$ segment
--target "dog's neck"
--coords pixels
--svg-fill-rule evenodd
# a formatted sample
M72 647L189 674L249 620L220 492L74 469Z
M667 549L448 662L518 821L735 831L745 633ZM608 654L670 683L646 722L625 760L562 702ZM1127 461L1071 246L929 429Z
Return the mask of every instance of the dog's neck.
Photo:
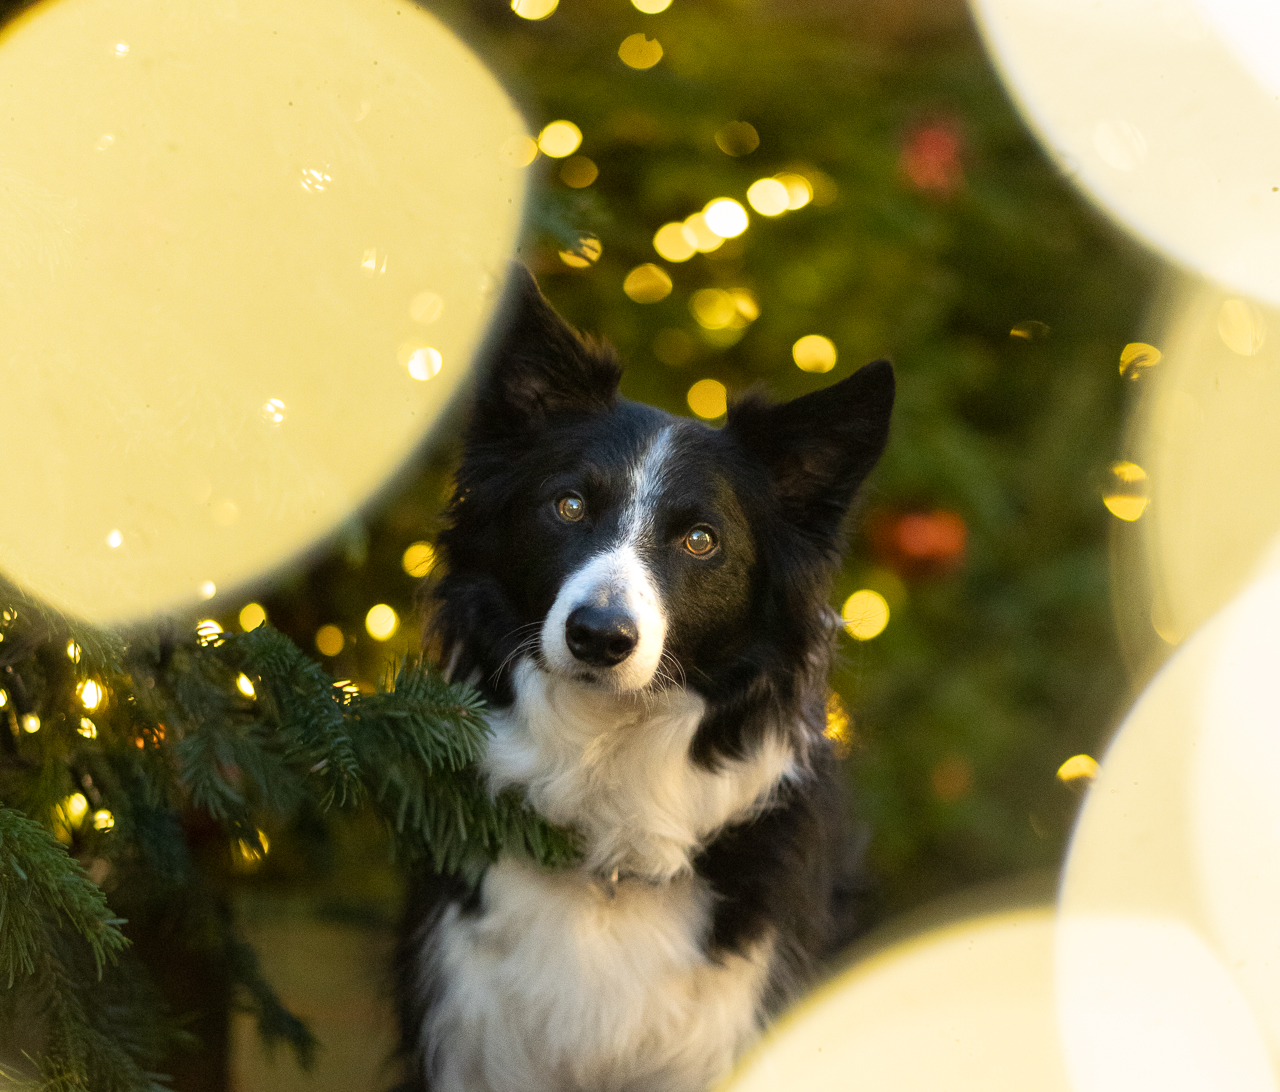
M513 670L514 702L490 715L492 734L484 767L494 792L511 785L523 788L532 806L553 823L575 828L584 839L584 868L605 877L617 872L661 883L689 871L698 849L721 827L747 818L764 807L783 780L798 774L795 755L780 733L769 733L760 745L743 757L709 770L690 761L690 745L707 708L703 699L687 689L671 688L637 695L599 690L543 671L527 658Z

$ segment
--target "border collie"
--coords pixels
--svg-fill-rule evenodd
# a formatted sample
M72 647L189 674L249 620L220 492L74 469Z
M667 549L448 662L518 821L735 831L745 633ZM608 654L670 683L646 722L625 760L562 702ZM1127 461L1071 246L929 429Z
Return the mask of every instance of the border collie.
M556 315L524 268L513 268L506 324L480 386L440 550L445 574L434 587L428 631L454 678L471 680L489 700L491 735L484 771L494 792L517 785L543 817L579 833L584 855L575 867L552 871L506 853L474 885L458 877L428 877L412 892L397 967L406 1092L699 1092L727 1073L764 1024L850 935L849 832L830 743L824 736L828 665L839 622L827 602L841 552L846 511L886 443L894 389L891 365L879 360L832 386L778 406L750 394L731 408L721 430L618 397L620 368L612 349L579 336Z

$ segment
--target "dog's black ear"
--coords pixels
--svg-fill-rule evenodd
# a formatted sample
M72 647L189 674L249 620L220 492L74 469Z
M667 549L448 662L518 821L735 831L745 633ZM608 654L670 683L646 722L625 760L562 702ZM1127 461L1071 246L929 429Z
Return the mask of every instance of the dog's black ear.
M615 403L621 368L611 348L582 337L557 314L540 291L532 275L522 264L512 263L499 332L488 352L488 372L481 382L477 405L476 427L493 435L539 427L546 419L559 414L607 411Z
M842 382L782 404L772 405L759 395L749 395L730 409L726 428L768 468L788 519L811 533L833 541L859 486L877 462L887 442L895 388L893 368L886 359L867 364Z

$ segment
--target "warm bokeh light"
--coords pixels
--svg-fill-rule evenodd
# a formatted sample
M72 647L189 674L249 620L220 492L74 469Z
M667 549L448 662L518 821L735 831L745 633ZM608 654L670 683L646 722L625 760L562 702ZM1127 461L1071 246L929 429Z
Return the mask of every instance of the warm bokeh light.
M23 716L20 722L24 731L32 735L41 729L41 719L37 714L31 713Z
M413 348L408 354L406 365L407 371L412 378L419 381L426 381L439 374L443 361L440 351L430 346L419 346Z
M1239 356L1254 356L1262 350L1266 336L1266 323L1261 309L1250 301L1232 298L1224 300L1219 310L1217 328L1224 344Z
M77 732L86 739L95 739L97 736L97 727L94 721L87 717L81 717L77 728Z
M1021 340L1030 341L1039 340L1048 336L1050 332L1048 325L1037 320L1029 320L1018 323L1010 329L1010 336Z
M785 172L776 176L777 181L786 189L788 197L788 209L795 210L802 208L811 202L814 196L814 190L808 178L796 173Z
M708 330L719 330L730 326L738 316L738 310L734 298L729 292L720 289L709 288L699 290L690 297L690 310L699 325Z
M739 157L753 153L759 146L760 141L757 131L750 123L743 121L735 121L727 124L717 131L714 138L717 146L721 151L730 156Z
M1147 497L1128 494L1109 494L1103 497L1104 506L1115 516L1123 521L1130 522L1138 520L1143 514L1149 502Z
M838 354L835 344L827 337L816 333L799 338L792 347L792 355L797 366L803 371L815 373L824 373L833 369L837 361Z
M1051 907L1035 906L997 911L948 923L905 940L871 940L850 967L788 1012L745 1059L723 1092L775 1092L779 1089L890 1092L1074 1092L1063 1067L1056 1030L1052 978L1054 923ZM1135 1082L1129 1088L1163 1087Z
M831 691L828 696L826 711L826 724L824 730L825 737L833 742L838 757L846 757L850 751L852 742L852 721L841 699L835 691Z
M4 176L30 243L12 248L6 306L8 404L43 408L10 419L0 439L12 519L0 524L0 569L25 590L71 616L107 626L192 610L206 581L222 589L244 586L329 535L403 466L465 375L498 303L522 216L526 178L507 143L526 141L522 117L476 55L422 5L318 0L257 0L247 7L184 5L160 13L151 0L81 1L32 5L0 36L0 85L6 88ZM412 300L448 287L431 339L447 365L430 384L415 383L395 353L413 331ZM102 391L137 412L109 413L86 391ZM191 503L192 482L217 482L209 502Z
M712 420L724 415L727 409L727 390L723 383L713 379L704 379L694 383L687 393L687 403L696 415L705 419Z
M207 600L213 598L217 593L217 589L216 584L212 581L203 581L198 590L201 598Z
M222 626L215 619L203 619L197 623L196 628L197 642L202 645L216 644L220 639L223 632Z
M565 120L558 120L550 123L542 129L537 139L538 148L544 154L553 158L563 158L572 155L582 143L582 131L572 122Z
M82 655L82 651L78 643L73 640L69 640L65 647L66 657L73 663L79 663Z
M81 793L75 793L64 799L61 805L72 826L78 827L85 817L89 807L87 798Z
M266 622L267 616L265 609L260 603L252 602L245 605L238 614L238 620L241 627L245 632L252 631Z
M748 215L742 205L732 198L722 197L710 201L703 211L703 216L708 227L722 238L732 238L742 234L748 226L749 220Z
M631 0L634 7L641 12L647 14L657 14L666 10L672 2L672 0Z
M870 640L883 632L889 622L890 614L889 606L886 600L880 593L870 589L862 589L855 592L847 598L841 609L841 616L845 623L845 629L851 636L860 641Z
M590 186L597 178L599 173L598 168L594 161L585 156L575 155L564 161L560 167L559 174L562 181L571 188L581 189Z
M96 680L90 679L80 684L78 691L80 701L84 708L91 712L96 710L102 702L104 695L104 689Z
M0 709L6 708L9 703L9 699L8 692L0 688Z
M690 233L686 232L684 224L679 222L672 222L664 225L654 234L653 245L660 257L672 262L684 262L697 253L697 246Z
M623 283L624 293L635 302L645 304L657 302L665 298L671 293L673 285L670 276L661 267L651 263L647 263L637 267L629 272Z
M1111 469L1112 474L1121 482L1127 484L1132 484L1147 480L1147 475L1144 469L1135 463L1128 461L1120 461L1112 464Z
M683 222L682 230L686 239L698 252L707 253L714 251L723 245L724 237L710 227L701 211L690 216Z
M326 624L319 629L315 636L315 643L318 650L327 657L337 656L343 650L345 643L345 638L340 628L331 624Z
M536 140L526 134L519 134L508 138L503 145L501 153L502 157L512 165L518 168L528 167L539 155L539 148Z
M650 40L643 32L628 36L621 44L618 51L619 58L629 67L639 70L646 70L657 64L663 57L663 48L657 39Z
M384 641L390 639L397 631L399 627L399 619L395 610L387 604L377 604L368 611L365 621L366 630L375 640Z
M401 560L403 571L410 576L416 578L421 578L426 576L434 566L436 558L435 548L432 543L425 541L416 541L407 547L402 556Z
M511 0L511 10L523 19L534 21L545 19L555 12L558 6L559 0Z
M92 820L93 829L99 832L109 832L114 828L115 822L114 815L109 810L103 809L99 809L93 813Z
M1057 778L1064 782L1069 782L1084 779L1091 779L1096 776L1099 768L1097 761L1087 754L1078 754L1064 761L1056 772Z
M253 699L256 697L256 691L253 683L245 673L239 673L236 679L236 686L238 691L246 698Z
M559 252L560 259L567 265L574 268L586 268L594 264L602 254L602 245L599 239L591 236L580 239L577 248L573 250L563 250Z
M256 832L258 845L247 839L237 839L234 844L233 867L238 871L250 872L259 868L270 851L270 840L264 831L259 828Z
M747 199L753 209L765 216L776 217L790 208L790 197L787 187L776 178L762 178L753 183L747 190Z
M1159 364L1162 358L1162 352L1157 348L1147 343L1135 342L1126 345L1120 355L1119 368L1120 374L1130 379L1138 379L1143 371Z

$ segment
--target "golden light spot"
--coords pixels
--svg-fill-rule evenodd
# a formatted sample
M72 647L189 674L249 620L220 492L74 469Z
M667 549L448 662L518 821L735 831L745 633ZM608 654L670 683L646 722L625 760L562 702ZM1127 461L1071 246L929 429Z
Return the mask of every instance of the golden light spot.
M1015 325L1010 331L1010 337L1028 341L1041 339L1047 336L1050 329L1045 323L1035 320L1028 320Z
M692 295L689 305L691 312L699 325L709 330L717 330L729 327L738 316L738 310L733 296L729 292L719 289L707 288L699 290Z
M117 548L123 543L123 534L117 529L113 529L106 537L106 543L109 548Z
M521 18L532 21L542 20L550 16L557 9L559 0L511 0L511 10Z
M219 643L223 632L221 625L215 619L204 619L197 623L196 629L197 641L201 646L206 646Z
M85 709L91 712L97 709L101 703L104 696L104 689L96 680L88 679L80 684L78 692L81 703Z
M649 14L657 14L666 10L670 5L673 0L632 0L633 6L642 13Z
M1111 464L1111 471L1119 481L1130 484L1146 480L1148 475L1143 468L1132 462L1123 461Z
M114 50L115 55L120 56L124 56L128 54L130 49L129 44L121 42L115 45Z
M94 721L87 717L81 717L77 732L83 737L87 739L95 739L97 736L97 727Z
M657 39L650 40L644 33L636 33L625 38L619 47L618 56L629 67L639 70L649 69L658 63L663 55L663 48Z
M201 597L206 600L213 598L217 591L216 584L212 581L207 580L202 583L198 590Z
M851 721L847 711L838 694L832 691L829 695L826 707L826 724L823 735L835 744L834 749L837 757L846 757L850 751L852 740Z
M536 158L539 152L538 144L533 138L524 134L520 134L509 138L502 144L502 155L518 167L526 167Z
M41 721L38 715L31 713L24 715L21 719L21 725L24 731L30 734L40 731Z
M412 577L419 578L426 576L434 566L436 558L435 548L431 543L424 541L416 541L406 548L402 557L402 566L404 571Z
M9 697L7 691L0 689L0 708L6 708L9 702Z
M384 274L386 270L387 256L384 251L380 257L377 248L369 248L364 251L361 263L362 274L368 277Z
M263 417L268 423L279 424L284 420L286 407L284 402L278 398L270 398L263 406L261 412Z
M442 366L442 354L432 346L420 346L411 351L406 362L406 368L411 378L420 381L427 381L439 373Z
M803 371L814 373L824 373L833 369L837 361L838 355L835 344L828 338L822 335L812 334L800 338L793 345L792 354L796 365Z
M1238 355L1249 356L1257 354L1264 344L1266 333L1265 319L1260 309L1249 301L1238 299L1227 299L1220 306L1217 326L1220 336L1225 345Z
M328 657L337 656L342 650L345 644L345 638L340 628L330 623L321 627L315 635L315 643L319 652Z
M602 254L602 245L599 239L593 236L588 236L579 240L576 249L559 251L559 256L564 263L574 268L585 268L595 263Z
M706 221L704 214L700 212L691 215L683 222L682 229L686 239L698 252L709 253L723 245L724 237L715 232Z
M748 214L741 204L732 198L722 197L710 201L703 211L703 216L708 227L722 238L732 238L742 234L748 226L749 221Z
M930 782L936 796L945 803L954 802L964 796L973 785L973 773L971 765L963 756L953 755L945 758L936 764L930 771Z
M236 684L237 690L245 697L251 699L256 698L256 691L253 683L246 674L241 673L237 675Z
M1154 366L1160 362L1162 355L1159 349L1146 343L1128 343L1122 351L1119 364L1120 375L1135 381L1143 370Z
M623 291L634 302L645 304L657 302L667 297L672 290L673 285L670 276L659 265L647 263L637 267L629 272L623 283Z
M869 589L864 589L853 592L842 606L841 615L845 622L845 629L854 638L861 641L869 640L879 635L886 627L890 618L889 606L884 597L877 592Z
M300 182L301 186L305 191L313 193L323 193L332 179L326 170L318 168L302 168Z
M243 631L249 632L264 624L267 619L266 611L261 605L255 602L250 602L241 609L238 616L238 621Z
M76 793L67 797L62 803L63 809L73 825L78 826L84 818L88 810L88 801L82 793Z
M746 196L753 209L765 216L776 217L790 208L790 195L785 185L776 178L762 178L753 183L748 189Z
M714 138L718 148L727 155L738 157L749 154L758 148L760 141L757 131L751 124L743 121L735 121L727 124L717 131Z
M270 842L266 834L261 830L256 831L258 842L256 846L250 839L238 839L234 845L233 866L240 871L253 871L259 867L269 852L270 848Z
M566 160L562 165L559 172L561 178L564 183L572 188L584 188L591 185L596 179L599 173L597 165L589 157L577 155Z
M214 521L221 526L227 527L234 525L238 518L238 507L231 501L227 500L220 503L214 508L213 515Z
M1122 520L1132 522L1140 518L1149 502L1147 497L1119 494L1111 494L1103 498L1105 506L1113 515Z
M698 251L694 239L682 223L672 222L664 225L654 234L653 243L655 251L665 260L673 262L683 262L690 258Z
M352 680L348 679L336 680L333 684L334 688L341 692L348 699L359 696L361 691L359 685Z
M92 819L93 828L97 831L102 832L109 832L114 828L115 822L113 814L109 810L101 809L94 812Z
M566 120L556 120L545 126L539 135L537 142L539 150L544 154L553 158L562 158L572 155L582 143L582 131L573 123Z
M723 383L713 379L704 379L695 383L687 393L687 403L696 415L709 420L717 418L725 414L727 407L727 391Z
M1065 783L1081 779L1091 779L1095 777L1099 769L1097 761L1087 754L1078 754L1065 761L1058 769L1056 773L1057 778Z
M737 288L729 290L739 317L748 324L758 319L760 312L759 302L753 293L747 289Z
M82 655L82 651L78 643L73 640L68 640L65 651L67 658L73 663L79 663Z
M801 174L790 172L784 172L775 176L778 182L784 186L788 195L788 210L795 210L799 209L810 203L814 195L814 190L808 178Z
M368 611L365 621L366 631L375 639L381 641L387 640L395 634L399 627L399 619L394 609L386 604L377 604Z

